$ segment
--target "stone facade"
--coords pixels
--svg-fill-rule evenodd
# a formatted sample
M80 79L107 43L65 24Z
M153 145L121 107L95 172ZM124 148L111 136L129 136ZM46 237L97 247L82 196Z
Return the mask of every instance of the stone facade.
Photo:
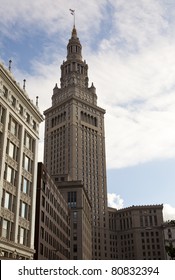
M74 26L72 34L67 46L67 59L61 66L61 71L60 88L56 85L53 90L52 101L52 106L44 112L45 118L45 135L44 162L50 175L56 183L74 181L82 181L83 186L88 195L91 202L92 210L92 259L108 259L107 251L108 243L108 229L107 206L106 168L105 145L104 118L105 110L97 106L97 99L96 90L93 84L89 87L88 84L88 65L82 59L82 48Z
M0 66L0 199L1 203L0 208L1 223L0 232L0 242L1 258L5 258L32 259L34 252L34 238L35 216L36 185L37 173L37 157L38 151L39 123L44 120L38 109L29 98L25 90L20 88L20 87L16 82L11 72L5 68L1 63Z
M163 217L162 213L163 205L146 205L144 206L133 206L126 208L118 210L111 208L108 209L109 215L110 252L110 259L137 260L144 260L165 259L165 248L163 232Z

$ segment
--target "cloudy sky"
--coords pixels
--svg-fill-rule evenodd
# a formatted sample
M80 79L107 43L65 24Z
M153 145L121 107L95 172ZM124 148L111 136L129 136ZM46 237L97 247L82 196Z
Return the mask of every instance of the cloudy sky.
M83 48L83 57L89 65L89 76L90 84L93 82L97 90L98 100L98 105L106 109L105 121L106 141L107 170L109 201L111 206L119 208L135 205L156 204L164 204L164 215L165 219L175 218L175 0L93 0L89 1L83 0L39 0L35 1L21 0L0 0L0 29L0 59L8 68L8 60L12 60L12 71L21 85L26 78L26 89L31 99L35 100L36 96L39 96L39 105L41 113L51 105L52 88L60 81L60 65L66 58L66 47L71 34L73 23L73 17L68 9L75 9L77 31ZM39 160L42 160L43 140L43 124L40 133L40 147Z

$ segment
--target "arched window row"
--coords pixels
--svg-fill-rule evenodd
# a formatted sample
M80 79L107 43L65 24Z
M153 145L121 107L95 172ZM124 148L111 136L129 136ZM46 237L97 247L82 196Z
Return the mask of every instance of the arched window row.
M68 74L72 72L76 72L80 74L86 74L87 76L87 69L86 71L85 66L75 62L71 62L73 63L70 63L64 66L63 71L63 75Z
M93 116L82 111L81 112L81 120L92 125L97 127L97 118Z
M51 119L51 126L53 127L57 125L66 120L66 112L62 113L61 114L56 116Z
M81 47L80 47L76 45L73 45L69 46L69 53L80 53L81 51Z

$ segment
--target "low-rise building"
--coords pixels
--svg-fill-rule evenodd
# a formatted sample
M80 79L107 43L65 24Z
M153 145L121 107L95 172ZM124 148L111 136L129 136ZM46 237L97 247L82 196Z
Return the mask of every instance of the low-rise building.
M152 260L157 259L165 259L165 251L163 231L162 225L163 223L163 215L162 213L163 205L147 205L143 206L133 206L126 208L118 210L111 208L108 209L109 217L109 223L110 245L110 255L111 259L125 259L123 260L132 259L141 260L148 259Z

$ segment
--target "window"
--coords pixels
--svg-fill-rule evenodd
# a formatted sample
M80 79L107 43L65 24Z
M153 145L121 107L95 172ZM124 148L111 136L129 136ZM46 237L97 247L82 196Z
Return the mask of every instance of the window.
M77 252L77 244L74 244L73 247L73 252Z
M21 208L20 215L21 217L26 219L27 217L27 204L21 201Z
M20 244L24 244L25 236L25 229L21 227L20 230L19 238L19 242Z
M30 116L27 112L26 114L26 122L29 123L30 123Z
M14 154L15 146L12 142L9 142L9 149L8 153L11 158L14 158Z
M18 153L18 147L14 144L8 140L7 147L7 154L12 158L17 161Z
M36 123L33 119L33 128L36 132Z
M14 108L15 108L16 104L16 99L12 94L11 99L11 103Z
M23 116L24 110L21 104L19 104L19 113L22 117Z
M32 161L29 157L24 154L23 161L23 168L27 171L31 173L32 171Z
M45 251L43 249L44 247L42 243L40 243L40 254L43 255L43 251Z
M42 206L45 207L45 198L46 197L42 196Z
M2 225L2 237L7 238L8 237L8 233L9 221L8 221L4 219Z
M12 208L11 207L11 194L7 192L5 192L4 201L4 207L8 209Z
M77 220L77 211L74 211L73 214L73 219L76 220Z
M157 216L154 216L154 223L156 227L157 225Z
M44 222L44 216L45 216L43 211L41 211L41 221Z
M16 128L17 126L15 121L13 120L11 120L10 132L11 131L15 136L16 134Z
M25 154L24 159L24 167L28 172L29 170L29 162L30 164L29 156L28 158Z
M30 192L30 183L27 179L23 177L22 180L22 185L21 189L23 193L29 194Z
M14 185L15 185L16 181L16 170L15 170L6 164L5 166L4 177L5 180Z
M0 107L0 122L3 123L4 123L5 110L1 105Z
M42 226L40 232L40 237L43 238L44 238L44 228Z
M8 90L4 85L3 88L3 93L5 98L9 97L8 96Z
M26 131L25 133L24 144L26 147L27 148L32 151L33 151L34 145L34 140Z
M9 124L9 128L10 132L16 136L17 137L19 137L19 133L20 127L18 123L10 116Z
M77 197L76 199L77 193L75 192L68 192L68 207L71 208L76 208L76 203Z

